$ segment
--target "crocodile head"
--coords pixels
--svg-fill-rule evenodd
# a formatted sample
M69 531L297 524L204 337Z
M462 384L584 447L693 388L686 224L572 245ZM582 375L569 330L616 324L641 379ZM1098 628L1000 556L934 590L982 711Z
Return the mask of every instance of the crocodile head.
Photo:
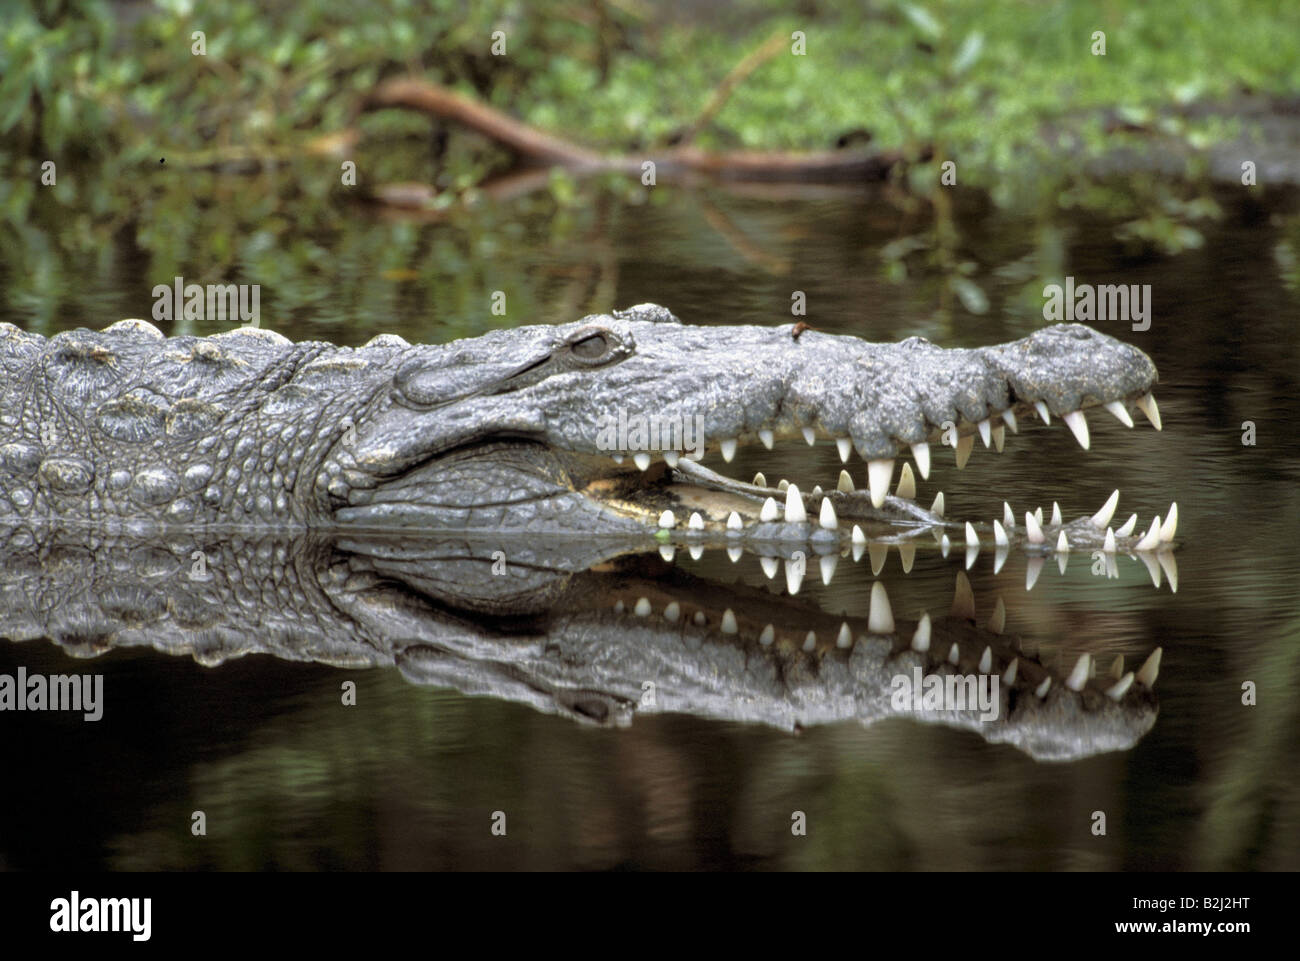
M794 327L689 326L653 304L562 325L503 330L445 347L404 350L388 390L379 392L355 420L355 435L335 447L322 470L322 480L348 477L328 506L343 523L383 527L648 531L677 526L690 536L781 540L844 537L857 525L941 525L942 506L926 510L915 503L911 460L926 478L938 447L951 446L961 467L977 438L998 446L1025 418L1060 419L1086 449L1090 445L1086 411L1101 407L1131 426L1130 408L1140 408L1159 430L1159 413L1151 393L1157 369L1143 352L1082 325L1056 325L1010 343L976 349L943 349L918 336L886 345ZM696 462L705 451L718 451L728 463L743 444L813 443L834 442L847 469L827 492L778 491L726 478ZM1095 516L1068 524L1061 518L1004 519L989 534L1000 543L1018 538L1049 550L1065 535L1074 547L1102 546L1103 537L1149 548L1171 541L1176 515L1137 536L1131 523L1107 535L1114 500Z

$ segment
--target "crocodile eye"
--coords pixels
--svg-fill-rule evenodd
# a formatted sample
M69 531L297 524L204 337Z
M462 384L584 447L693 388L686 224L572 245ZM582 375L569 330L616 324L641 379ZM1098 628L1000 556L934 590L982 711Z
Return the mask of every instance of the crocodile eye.
M578 330L557 351L555 358L561 369L600 367L625 360L634 350L634 345L629 337L604 327L592 325Z
M586 361L592 361L602 359L609 351L609 342L603 333L594 333L570 344L570 349L576 357Z

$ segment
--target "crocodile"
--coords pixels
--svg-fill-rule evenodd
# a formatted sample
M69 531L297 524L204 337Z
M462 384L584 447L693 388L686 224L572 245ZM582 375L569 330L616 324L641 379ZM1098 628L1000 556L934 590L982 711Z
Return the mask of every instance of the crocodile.
M1155 722L1158 706L1154 692L1162 651L1157 647L1137 670L1125 670L1122 657L1106 672L1084 652L1067 672L1050 669L1007 626L1007 612L1000 598L977 624L975 595L960 570L949 611L896 618L883 581L874 582L866 616L832 615L798 598L697 576L648 553L584 536L395 536L385 532L171 531L162 539L65 526L0 525L0 638L18 642L51 640L77 659L143 646L213 667L238 656L260 655L345 668L396 668L410 682L511 701L586 724L622 727L638 716L663 712L766 725L790 732L836 722L876 723L899 716L973 732L990 743L1008 744L1041 761L1065 761L1133 747ZM933 684L982 679L992 695L985 704L926 704L899 695L913 677Z
M1131 427L1135 408L1161 429L1154 363L1138 349L1080 324L1057 324L1005 345L946 350L919 336L884 345L794 326L689 326L658 305L646 304L569 323L503 329L443 345L414 345L386 333L357 348L290 341L264 328L243 328L206 337L167 336L138 319L44 337L0 323L0 518L32 523L87 524L136 533L186 527L234 529L545 532L649 536L693 543L811 545L821 553L883 540L959 539L969 548L990 543L1043 555L1081 549L1137 553L1168 552L1176 535L1177 505L1139 531L1137 515L1114 527L1118 491L1097 513L1067 522L1059 509L964 526L945 519L942 493L928 510L915 501L915 472L928 478L934 451L950 446L960 469L979 440L998 449L1028 416L1063 423L1086 450L1091 442L1087 411L1101 408ZM866 466L856 483L847 469L826 489L736 481L698 462L708 450L730 463L740 445L800 441L833 443L846 464L855 450Z

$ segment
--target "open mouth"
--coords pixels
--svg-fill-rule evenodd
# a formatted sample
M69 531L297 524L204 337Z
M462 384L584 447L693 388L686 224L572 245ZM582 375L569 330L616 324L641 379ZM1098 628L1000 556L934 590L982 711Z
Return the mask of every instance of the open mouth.
M1087 413L1104 412L1132 429L1138 412L1157 430L1163 429L1159 409L1150 389L1113 397L1089 397L1074 410L1053 412L1045 400L1015 400L981 420L929 424L929 434L891 458L860 457L861 445L849 436L836 436L816 426L773 425L733 437L711 438L688 454L680 450L642 451L614 454L611 469L592 478L587 491L618 511L632 514L673 541L757 544L797 542L863 548L872 543L909 544L932 533L945 551L950 547L1009 549L1016 546L1036 555L1064 554L1074 550L1100 550L1108 554L1162 552L1172 548L1178 521L1177 503L1142 526L1136 513L1117 525L1118 489L1094 514L1067 520L1058 504L1017 517L1005 503L1003 516L988 523L947 519L942 491L927 506L918 501L916 474L928 479L942 448L952 448L957 469L964 469L977 443L1000 454L1008 436L1035 420L1049 426L1064 425L1085 451L1092 445ZM760 444L768 450L787 444L813 444L833 443L843 467L836 478L806 486L782 479L773 484L761 472L746 482L721 473L743 447ZM719 471L699 462L716 451L720 456Z

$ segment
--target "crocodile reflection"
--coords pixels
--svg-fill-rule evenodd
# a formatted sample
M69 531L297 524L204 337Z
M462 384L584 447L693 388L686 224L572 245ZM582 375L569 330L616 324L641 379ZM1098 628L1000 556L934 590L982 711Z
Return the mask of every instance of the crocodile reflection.
M51 540L22 528L5 531L0 556L0 638L16 641L50 640L77 658L140 645L214 665L252 652L349 668L394 665L410 682L509 700L588 723L622 727L643 713L669 712L794 729L848 720L867 725L901 714L976 732L989 742L1010 744L1039 760L1069 760L1132 747L1155 723L1159 648L1138 671L1097 672L1087 653L1066 674L1056 675L1005 632L1001 602L977 621L975 599L964 573L958 573L950 614L908 621L895 616L883 583L873 585L868 617L834 616L800 598L696 576L625 544L575 539L395 539L376 534L283 537L141 540L63 529ZM996 680L996 718L981 719L980 710L914 710L895 707L896 678L974 675Z

